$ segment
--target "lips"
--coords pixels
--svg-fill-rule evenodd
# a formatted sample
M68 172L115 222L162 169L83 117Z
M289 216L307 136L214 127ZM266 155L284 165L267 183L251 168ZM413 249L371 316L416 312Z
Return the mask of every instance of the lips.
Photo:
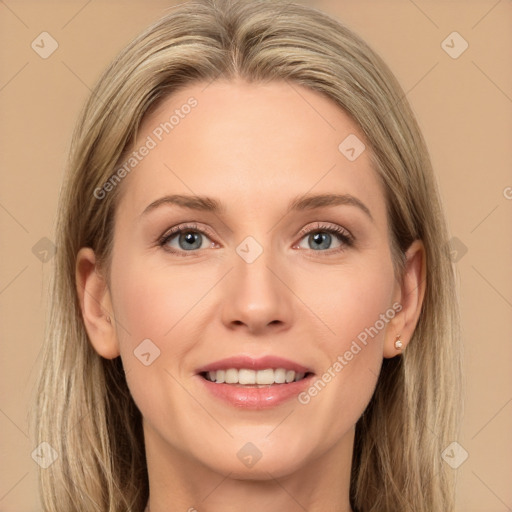
M213 362L197 369L196 374L203 374L209 372L216 372L217 370L242 369L247 369L256 371L260 370L273 369L273 370L282 369L289 371L293 371L297 374L304 373L302 374L314 373L311 369L291 360L275 356L268 355L258 358L254 358L249 356L242 355L228 358Z
M256 409L261 410L275 407L291 400L306 388L313 381L314 375L310 368L291 360L275 356L268 355L260 358L255 358L248 356L238 356L219 360L201 367L196 370L199 386L212 396L226 403L239 409Z

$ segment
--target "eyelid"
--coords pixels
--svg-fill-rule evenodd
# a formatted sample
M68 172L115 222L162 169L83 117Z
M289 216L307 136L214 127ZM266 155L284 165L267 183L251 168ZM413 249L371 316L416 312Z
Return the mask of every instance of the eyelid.
M320 231L337 232L341 235L344 235L351 243L355 243L355 237L345 228L339 225L335 224L330 225L327 223L317 221L315 226L311 227L311 225L303 227L297 236L301 238L313 232Z
M171 236L180 232L189 230L192 231L196 231L200 233L205 234L210 237L213 237L213 234L210 229L205 226L201 227L198 223L193 222L189 223L185 223L177 225L167 230L164 234L159 237L159 241L163 241Z

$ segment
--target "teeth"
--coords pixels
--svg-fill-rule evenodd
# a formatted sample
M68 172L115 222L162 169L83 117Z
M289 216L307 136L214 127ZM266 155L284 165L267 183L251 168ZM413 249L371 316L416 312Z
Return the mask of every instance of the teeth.
M282 368L258 370L229 368L225 370L209 371L205 377L212 382L221 383L247 385L267 385L289 383L303 379L306 373L297 373L292 370L287 370Z
M245 385L250 384L256 384L256 371L252 370L244 369L240 369L238 372L238 383L241 384Z
M277 369L274 371L274 375L275 383L277 383L281 384L286 382L286 370L281 368L282 369Z

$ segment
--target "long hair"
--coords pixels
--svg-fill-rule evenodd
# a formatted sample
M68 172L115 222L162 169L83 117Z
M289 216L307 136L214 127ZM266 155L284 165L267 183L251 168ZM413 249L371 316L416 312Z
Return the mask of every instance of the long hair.
M281 1L197 0L177 5L130 43L103 73L83 109L72 139L66 177L59 199L54 266L49 315L35 410L37 443L48 442L59 456L49 468L40 470L40 486L44 511L143 512L149 492L141 416L129 392L120 358L105 360L94 351L86 334L76 290L75 275L76 256L80 247L91 247L108 272L116 205L122 183L100 201L93 192L109 180L134 141L143 118L170 94L195 82L240 78L256 83L282 79L318 91L345 111L366 135L373 166L385 190L392 257L397 280L403 275L405 252L413 240L422 239L427 254L426 291L418 324L404 354L384 361L373 397L357 424L350 485L350 505L359 512L451 512L454 506L453 470L442 461L441 452L456 438L461 410L461 354L455 276L448 249L448 232L437 185L423 137L402 89L382 59L360 38L334 18L315 9Z

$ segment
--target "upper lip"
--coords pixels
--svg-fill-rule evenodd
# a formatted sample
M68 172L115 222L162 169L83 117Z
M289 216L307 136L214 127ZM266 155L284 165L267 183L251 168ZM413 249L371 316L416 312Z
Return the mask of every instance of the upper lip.
M197 374L205 372L221 370L233 368L238 369L242 369L262 370L271 368L273 369L282 368L288 370L292 370L298 373L313 373L310 369L298 363L278 356L268 355L261 357L253 357L245 355L241 355L219 360L206 365L196 370Z

